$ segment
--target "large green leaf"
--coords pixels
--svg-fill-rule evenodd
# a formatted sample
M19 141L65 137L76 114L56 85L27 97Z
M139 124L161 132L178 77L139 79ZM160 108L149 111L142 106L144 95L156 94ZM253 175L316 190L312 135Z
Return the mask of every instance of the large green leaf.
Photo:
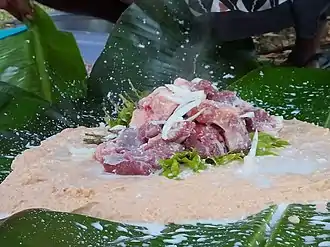
M50 18L40 7L36 6L35 10L36 12L34 20L28 24L29 29L22 33L1 40L0 45L1 58L0 65L0 81L2 81L35 94L44 99L51 102L58 102L67 97L75 99L85 95L87 88L84 81L87 74L73 35L69 33L58 31Z
M265 240L266 225L271 219L274 211L277 207L271 207L258 214L238 222L226 224L212 223L206 224L201 223L193 225L189 224L181 225L172 224L166 225L153 224L136 226L132 225L107 221L79 215L51 212L36 210L22 212L10 218L0 226L0 243L6 246L32 246L36 247L41 246L89 246L161 246L173 244L177 244L177 246L185 246L193 244L193 246L233 246L237 243L241 243L241 246L257 246L257 243L264 244ZM30 231L32 225L34 230Z
M266 247L284 246L309 246L325 247L330 246L330 218L329 203L321 203L317 204L305 205L297 204L293 204L286 208L283 213L272 232Z
M129 81L140 90L150 89L157 85L166 83L178 76L187 78L200 77L212 80L223 88L255 67L250 53L243 52L239 49L222 50L207 27L202 25L208 21L193 18L183 1L155 1L142 0L136 5L132 5L124 14L108 42L106 49L100 57L89 81L90 90L87 96L88 102L84 99L86 87L83 81L85 71L73 37L68 34L57 31L48 17L41 10L37 10L37 18L31 25L29 31L0 42L1 52L16 51L9 60L0 62L1 71L7 71L0 81L0 165L6 166L0 176L6 176L9 170L8 164L12 158L25 148L27 143L37 144L47 136L57 133L64 128L79 124L92 125L100 118L102 112L99 102L110 90L114 93L130 90ZM174 246L328 246L330 241L329 230L329 212L317 212L314 205L291 205L287 207L271 207L245 220L229 224L212 224L182 225L170 224L161 228L154 228L124 224L72 214L35 210L22 212L0 223L0 246ZM329 72L317 70L264 69L252 72L230 87L238 90L241 96L275 113L283 114L286 118L296 117L323 125L328 120L329 94L327 84ZM226 81L224 75L229 73L237 76ZM21 63L18 58L26 61ZM235 47L235 43L228 46Z
M252 102L273 114L277 114L287 119L297 118L297 119L317 124L321 126L330 127L330 73L328 70L292 68L277 68L265 67L251 72L230 86L229 88L238 91L241 97Z
M315 204L307 205L294 204L288 205L272 206L255 215L233 223L221 223L217 222L186 224L170 224L166 225L154 224L137 224L133 225L103 220L80 215L40 210L27 210L12 216L0 224L0 245L5 246L24 246L29 247L54 246L58 247L65 246L154 246L219 246L223 247L236 246L266 246L270 247L281 246L329 246L330 236L330 213L326 208L326 204L317 204L324 208L318 211Z
M58 31L49 16L40 8L36 5L36 12L34 20L28 24L29 30L4 39L0 41L0 54L2 58L0 62L0 166L0 182L8 174L11 159L26 148L26 144L37 145L42 140L49 136L57 133L65 127L75 126L83 123L84 118L82 112L84 106L81 102L86 96L87 87L85 82L86 72L84 64L75 40L72 34Z
M61 111L53 106L48 102L32 93L26 91L16 86L11 85L0 81L0 106L1 111L0 124L0 136L1 140L0 145L0 168L2 172L0 174L0 181L2 181L10 170L10 164L12 159L29 145L37 145L46 137L54 134L66 127L75 126L75 113L71 112L72 118L69 115L71 107Z
M139 0L137 5L133 4L126 10L113 30L104 50L93 68L89 81L92 96L102 99L110 92L112 99L116 99L116 94L131 90L130 82L140 91L149 90L157 86L167 83L179 76L189 79L196 77L209 79L223 87L229 82L235 80L257 66L251 50L243 49L245 42L235 42L224 45L215 39L212 31L208 24L208 20L206 16L199 19L194 18L184 1L159 1Z
M150 90L154 87L167 83L177 77L183 77L189 79L196 77L208 79L218 84L219 88L223 88L236 81L233 86L228 88L237 90L244 99L251 101L275 114L279 114L288 119L295 117L302 120L316 123L323 126L329 126L329 103L330 97L328 83L330 76L329 71L325 71L313 69L267 68L257 69L246 75L255 65L251 59L251 54L247 50L240 49L238 42L222 44L222 50L207 24L209 20L205 17L198 19L194 18L183 1L157 1L139 0L136 5L132 5L122 16L112 33L103 52L94 67L89 81L90 95L94 98L102 99L110 92L109 96L113 102L118 100L117 93L128 92L132 91L130 83L139 90ZM110 114L113 109L107 101L105 107L109 108ZM235 78L228 78L225 74L235 75ZM103 113L100 107L99 115ZM241 48L246 48L242 44Z

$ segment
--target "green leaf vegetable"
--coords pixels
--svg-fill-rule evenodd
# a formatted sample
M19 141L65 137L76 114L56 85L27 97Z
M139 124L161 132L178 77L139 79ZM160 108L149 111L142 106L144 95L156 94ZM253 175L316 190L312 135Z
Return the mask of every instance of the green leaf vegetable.
M141 99L147 96L150 93L147 91L139 91L134 87L132 83L130 83L131 90L134 94L132 98L128 93L125 93L125 97L123 94L119 94L120 99L121 99L123 104L120 106L116 103L110 100L111 104L115 107L116 112L118 113L117 117L112 117L107 113L105 109L104 110L106 115L105 120L108 126L113 127L119 125L128 126L132 118L133 112L136 108L136 102Z
M118 112L118 116L116 118L110 117L112 116L107 115L105 120L106 120L107 125L108 125L111 127L118 126L116 125L121 125L128 126L132 117L133 111L135 110L136 106L133 100L132 100L127 94L125 98L122 94L119 95L123 103L122 107L117 106L119 105L114 104L115 107L117 112Z
M236 160L239 161L243 161L244 155L245 154L241 152L239 153L229 153L225 155L219 156L217 157L207 158L206 161L208 163L214 164L216 166L225 165Z
M207 168L207 164L211 164L215 166L226 165L234 161L243 161L245 155L243 152L235 153L229 153L221 156L215 157L211 157L204 159L201 158L196 150L191 151L187 151L181 152L174 154L171 158L162 160L159 162L162 168L162 172L161 175L171 179L175 178L179 178L181 172L185 169L190 169L194 172L198 172ZM278 154L272 150L279 148L284 148L290 144L286 141L263 132L260 132L258 136L257 156L263 156L270 155L277 156ZM253 137L253 133L250 134L251 140Z
M275 137L269 134L263 132L259 132L258 137L258 142L256 155L258 156L262 156L271 155L275 156L279 155L275 152L273 150L277 148L283 148L289 145L289 143L285 140ZM251 140L253 137L254 133L251 133L250 136Z
M207 168L205 161L202 159L196 150L192 150L194 151L187 151L179 152L175 154L169 159L164 159L159 161L159 163L163 169L162 173L165 177L172 178L177 178L181 172L181 168L184 167L190 168L193 172L198 172Z

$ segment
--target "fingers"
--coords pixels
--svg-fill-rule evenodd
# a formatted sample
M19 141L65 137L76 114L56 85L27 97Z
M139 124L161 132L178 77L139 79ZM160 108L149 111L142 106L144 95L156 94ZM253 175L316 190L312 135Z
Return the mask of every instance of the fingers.
M29 0L14 0L13 3L16 2L16 7L22 16L23 17L27 17L25 18L31 19L33 13L31 5Z
M28 0L7 0L7 3L5 7L3 8L6 10L16 18L21 21L23 21L24 18L31 19L32 19L33 10Z

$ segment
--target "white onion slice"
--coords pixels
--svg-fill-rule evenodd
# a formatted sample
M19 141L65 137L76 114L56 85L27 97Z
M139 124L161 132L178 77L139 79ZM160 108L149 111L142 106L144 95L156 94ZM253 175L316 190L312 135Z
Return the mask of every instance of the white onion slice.
M206 95L204 91L202 90L198 91L195 91L190 93L189 97L196 99L206 100L204 99L206 99Z
M203 100L195 100L188 103L184 104L183 104L177 107L177 108L173 113L168 119L164 125L162 131L162 138L163 140L167 140L168 138L168 134L173 125L177 122L182 119L182 117L192 109L200 105L202 101Z
M174 95L164 95L166 98L176 103L181 104L188 102L186 101L188 100L182 97L178 97Z
M165 84L165 87L175 94L178 95L186 95L188 93L192 93L190 92L192 91L187 88L182 87L177 85L171 84Z
M183 117L179 118L177 119L179 120L175 121L175 123L178 122L186 122L195 120L196 118L204 112L205 108L203 109L192 116L186 119L182 118ZM153 124L158 125L163 125L167 122L165 121L152 121L149 123Z
M192 116L188 118L185 120L183 121L193 121L194 120L199 116L205 111L205 108L204 108Z
M247 156L254 157L256 156L257 149L258 139L258 130L256 129L251 143L251 147L249 152Z
M190 102L196 99L200 99L202 100L206 99L206 93L205 95L204 91L197 91L193 92L186 90L188 91L177 91L172 93L174 94L164 94L163 96L172 101L179 104L185 104Z
M239 116L241 117L239 118L251 118L255 117L255 116L254 112L248 112Z
M257 167L255 161L256 154L257 150L258 138L258 130L256 130L252 141L250 150L248 154L244 158L244 163L242 172L246 175L250 175L257 170Z
M204 79L198 78L194 78L191 82L195 84L196 84L202 81Z
M121 131L127 128L126 126L122 125L117 125L115 126L110 128L109 131Z
M172 84L165 84L166 88L170 90L173 94L174 97L179 97L179 98L183 97L187 99L193 99L202 98L206 99L206 96L204 91L203 90L195 91L192 92L191 90L185 87L180 86Z
M256 132L255 130L254 135L251 143L251 147L249 152L244 158L244 162L245 160L245 158L250 159L256 157L258 144L259 137L258 136L258 131L256 128Z

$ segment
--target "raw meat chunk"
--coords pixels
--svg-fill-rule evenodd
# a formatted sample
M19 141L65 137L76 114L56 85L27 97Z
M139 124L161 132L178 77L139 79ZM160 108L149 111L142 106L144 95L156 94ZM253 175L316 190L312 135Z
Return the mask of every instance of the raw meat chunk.
M102 144L98 146L94 156L96 160L103 164L105 171L121 175L148 175L160 169L158 160L169 158L176 153L189 149L196 149L203 158L218 156L234 151L244 151L250 148L251 141L248 133L256 130L275 134L282 126L282 118L272 116L265 111L239 98L235 92L226 90L220 91L212 85L211 81L196 79L191 82L181 78L177 78L172 85L167 84L154 90L151 94L139 101L137 109L133 112L130 127L121 132L117 138Z
M139 139L146 143L150 139L155 137L160 134L161 130L161 126L157 124L149 123L145 123L138 129L139 135Z
M195 124L196 123L187 121L188 122L177 122L170 130L168 138L166 141L171 142L181 143L186 139L189 137L195 126Z
M245 121L241 118L240 118L238 109L232 106L208 100L205 100L200 106L191 111L191 114L194 114L199 111L203 110L202 114L196 118L197 122L205 124L214 124L222 129L222 134L225 140L226 145L229 151L239 151L248 149L250 145L251 141L248 132L246 128Z
M272 116L264 110L259 108L255 108L249 111L254 114L252 114L249 118L249 116L245 117L245 121L246 123L247 129L249 132L253 132L257 129L259 131L264 132L275 135L282 127L282 123L283 119L281 117L273 116Z
M158 164L159 159L163 159L170 158L174 153L185 150L183 146L177 143L171 142L169 143L162 140L155 141L149 144L144 144L140 141L138 129L128 128L115 140L99 145L95 153L95 159L102 163L106 172L122 175L148 175L156 170L160 168Z
M227 152L223 138L219 132L215 127L209 125L197 124L196 125L196 126L189 137L188 137L184 143L185 147L192 149L196 149L201 156L202 157L206 158L207 157L219 156L224 154Z
M130 123L130 126L139 128L144 124L153 120L158 121L167 120L179 104L170 99L172 92L165 87L159 87L146 97L140 100L138 104L138 109L133 112L133 116Z

